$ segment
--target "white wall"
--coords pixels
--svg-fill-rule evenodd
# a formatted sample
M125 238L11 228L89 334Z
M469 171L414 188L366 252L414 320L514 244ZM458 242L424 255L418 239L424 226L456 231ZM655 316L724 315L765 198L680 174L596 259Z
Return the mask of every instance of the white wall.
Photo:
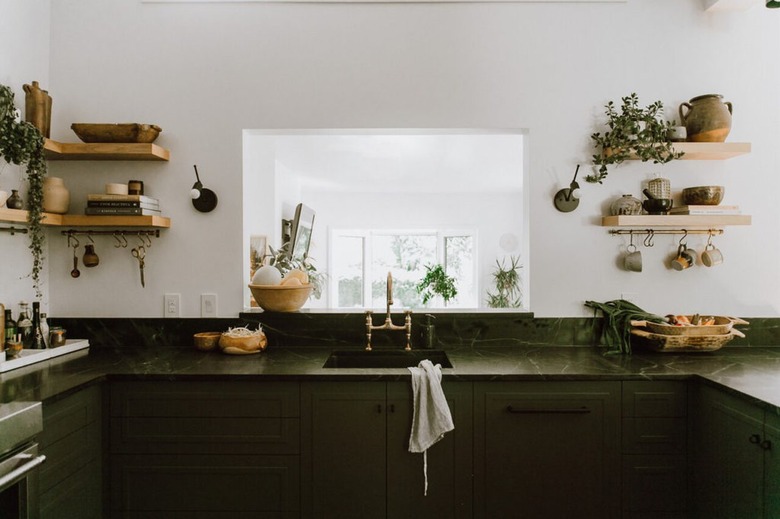
M172 150L172 160L166 164L72 162L52 164L52 172L65 177L77 205L108 181L140 178L174 222L147 254L147 288L138 285L137 268L128 251L98 243L102 266L74 281L68 276L69 253L61 242L50 248L51 314L74 316L161 316L163 292L181 292L183 317L199 316L199 294L217 292L220 316L234 316L242 307L242 130L246 128L529 128L532 310L539 316L588 315L583 300L609 300L633 292L639 305L656 312L694 311L755 316L780 315L780 243L776 239L780 160L776 145L780 132L780 73L775 55L780 39L780 13L760 7L737 13L705 13L699 0L631 0L624 4L284 4L207 3L143 4L136 0L59 0L51 3L50 91L55 100L52 137L72 142L71 122L153 122L165 129L158 142ZM591 152L589 138L606 102L635 91L646 104L660 98L672 119L679 103L699 94L718 92L734 103L734 127L729 140L753 142L753 154L724 162L680 162L661 167L639 163L617 168L602 186L584 186L584 198L576 213L558 213L550 202L555 191L570 181L576 163L587 163ZM695 268L680 274L664 266L676 242L657 238L655 247L645 253L645 273L626 273L615 267L622 241L596 224L609 201L622 193L640 194L640 182L654 171L670 177L674 188L714 183L727 185L726 203L740 204L755 219L752 227L730 228L716 241L727 261L716 269ZM187 195L193 181L192 164L197 164L204 183L218 193L221 203L213 214L196 213ZM15 66L10 80L17 85L29 79L20 66ZM0 56L12 52L3 45Z
M42 89L49 89L49 51L50 11L49 0L3 0L0 4L0 83L10 87L15 95L15 102L24 117L25 97L23 85L38 81ZM28 249L29 239L26 235L0 232L0 302L17 314L19 300L32 301L35 295L29 275L31 271L31 257ZM25 168L8 164L0 159L0 189L10 193L12 189L18 189L25 203L27 184L22 180ZM48 294L47 271L41 272L43 299L42 311L46 312L48 308ZM2 227L19 226L0 223ZM44 255L48 252L45 246Z

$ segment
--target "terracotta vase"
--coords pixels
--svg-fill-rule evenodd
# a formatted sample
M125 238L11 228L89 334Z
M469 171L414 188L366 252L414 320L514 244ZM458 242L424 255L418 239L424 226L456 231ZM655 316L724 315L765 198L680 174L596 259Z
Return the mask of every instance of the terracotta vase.
M682 103L679 108L679 113L682 123L686 128L688 140L694 142L725 142L731 128L733 107L731 103L722 101L723 96L718 94L708 94L692 98L689 103Z
M58 214L64 214L68 212L70 198L70 194L68 190L65 186L62 178L54 177L46 177L43 182L43 211Z

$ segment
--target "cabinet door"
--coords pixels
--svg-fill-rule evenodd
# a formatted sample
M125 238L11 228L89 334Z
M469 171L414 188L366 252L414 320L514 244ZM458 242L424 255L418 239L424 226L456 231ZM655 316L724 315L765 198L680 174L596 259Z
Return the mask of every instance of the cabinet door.
M707 386L699 386L691 413L694 419L692 488L694 493L695 516L703 519L724 518L754 518L763 517L763 451L759 445L763 428L763 410L728 394Z
M383 382L314 382L301 384L301 438L302 512L305 517L348 519L384 518L386 513L386 386Z
M472 384L464 382L445 382L442 386L452 414L455 429L447 434L427 452L428 494L424 495L423 455L408 451L413 412L413 392L408 382L388 383L388 433L387 454L388 489L387 518L472 517L472 451L473 425Z
M499 517L532 518L584 517L600 519L619 516L620 446L620 382L502 382L498 383L480 383L475 385L475 489L476 517L493 518Z
M102 419L102 387L94 385L56 401L43 403L43 432L40 437L40 450L47 458L40 471L40 513L42 518L76 517L97 519L103 517L102 476Z
M763 444L765 448L765 475L764 479L765 485L765 519L774 519L780 517L780 416L769 411L766 411L765 433L764 436L767 443Z

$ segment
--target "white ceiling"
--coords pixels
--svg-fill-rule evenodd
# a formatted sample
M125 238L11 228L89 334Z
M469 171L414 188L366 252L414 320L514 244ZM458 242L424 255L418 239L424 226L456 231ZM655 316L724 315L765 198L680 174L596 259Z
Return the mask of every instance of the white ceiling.
M298 177L304 189L337 192L413 192L422 193L475 192L518 192L522 190L523 174L523 136L520 132L427 130L394 130L338 131L274 135L277 162Z

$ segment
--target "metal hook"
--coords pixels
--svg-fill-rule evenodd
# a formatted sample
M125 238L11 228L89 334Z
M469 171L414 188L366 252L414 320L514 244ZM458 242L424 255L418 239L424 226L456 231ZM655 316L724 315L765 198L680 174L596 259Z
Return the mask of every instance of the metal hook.
M653 247L654 245L654 241L653 243L655 231L652 229L648 229L646 232L646 236L643 243L645 247Z
M71 246L75 249L79 247L80 243L76 236L73 234L69 232L67 236L68 242L68 246L71 247Z
M680 239L678 243L681 245L684 245L684 242L688 235L688 233L687 229L682 229L683 235Z
M121 248L127 248L129 244L126 237L124 233L121 233L120 235L122 239L123 242L121 246L123 247Z
M120 248L122 247L122 243L119 237L120 235L118 231L116 233L115 231L113 235L114 239L118 242L113 246L116 248Z
M708 234L708 238L706 247L713 247L712 241L713 237L713 233L711 229L710 232Z
M145 247L150 248L152 245L152 241L148 233L145 233L142 235L144 239L145 244L144 242Z
M88 238L90 242L94 244L95 243L92 237L92 231L88 231Z

